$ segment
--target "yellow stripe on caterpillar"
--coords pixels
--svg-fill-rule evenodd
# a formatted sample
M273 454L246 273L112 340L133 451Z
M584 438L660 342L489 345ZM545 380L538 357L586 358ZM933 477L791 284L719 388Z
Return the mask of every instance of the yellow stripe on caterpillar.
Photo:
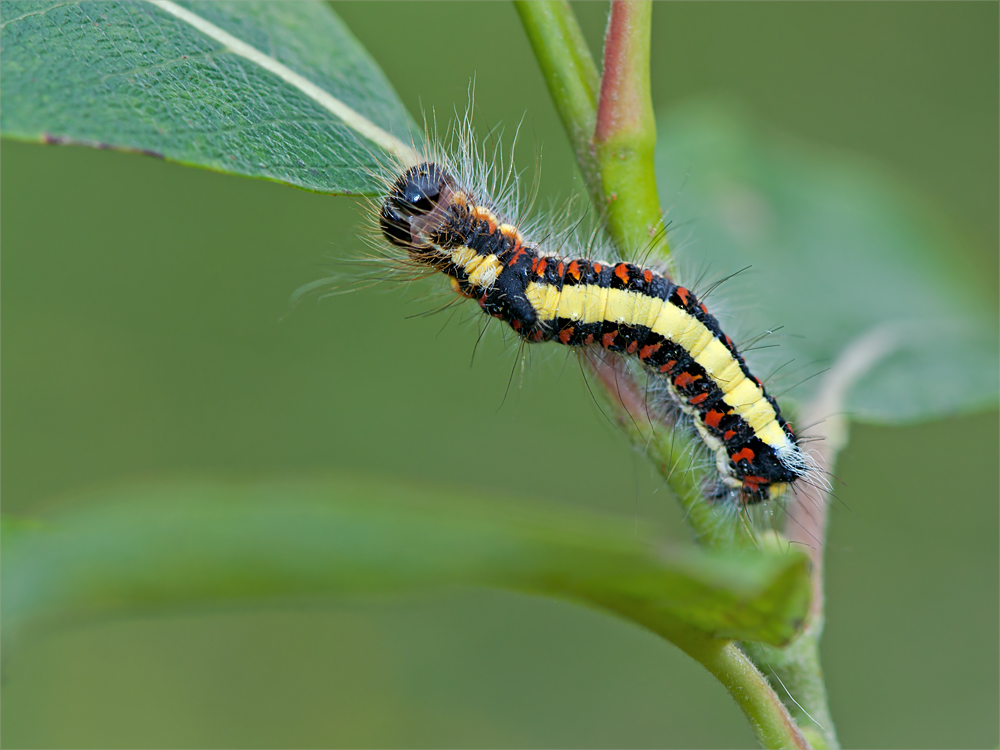
M683 347L723 391L725 401L743 418L762 441L774 447L786 445L789 440L776 421L776 414L760 388L745 376L733 355L706 326L682 309L642 294L590 285L566 286L561 292L551 285L531 282L526 289L526 295L541 321L550 321L558 317L586 323L603 321L629 325L643 325ZM606 298L602 313L601 296Z
M483 259L469 275L469 282L477 287L488 288L492 286L504 267L495 255L485 256L479 256Z
M745 376L738 362L727 347L715 338L695 359L698 364L703 367L708 374L717 383L724 394L733 390L738 384L744 380Z
M661 307L660 313L652 329L656 333L678 344L687 349L693 341L699 336L702 331L707 331L704 325L681 309L671 304L666 304Z
M539 316L542 320L551 320L555 318L559 307L561 295L560 291L553 286L549 285L540 286L541 292L541 301L539 307L537 308Z
M623 290L605 288L595 285L565 286L560 292L552 285L532 283L526 288L526 294L540 320L549 321L558 317L586 324L605 321L626 325L640 325L651 327L650 321L655 320L664 304L662 300ZM552 304L553 297L557 303Z
M471 248L464 246L459 246L451 251L451 260L454 265L468 272L468 264L476 258L479 257L477 252Z
M484 256L479 254L474 250L465 246L461 246L451 251L451 261L466 273L471 284L483 288L490 288L504 267L495 255Z
M395 247L406 249L413 263L429 265L451 277L455 290L476 300L486 314L506 321L527 342L557 341L574 348L596 344L611 352L635 356L671 397L669 406L689 415L705 446L714 454L721 485L732 489L745 506L768 499L814 470L789 425L782 418L777 405L753 376L716 320L694 294L657 271L622 262L612 264L565 254L544 255L538 245L523 239L514 221L486 206L495 205L439 165L429 162L409 168L397 177L385 198L378 219L384 238Z
M775 448L787 445L789 441L787 436L777 423L776 416L773 408L766 399L762 390L751 379L745 378L728 393L723 396L724 401L732 407L734 411L746 421L759 439Z
M611 289L608 294L607 305L604 314L606 321L615 323L620 325L624 324L629 325L635 320L633 313L635 305L635 299L638 295L621 290Z

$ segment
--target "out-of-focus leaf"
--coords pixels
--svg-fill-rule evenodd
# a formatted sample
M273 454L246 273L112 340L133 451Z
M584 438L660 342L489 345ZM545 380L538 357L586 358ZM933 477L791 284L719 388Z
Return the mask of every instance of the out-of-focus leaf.
M327 4L311 2L183 2L158 5L147 2L69 2L44 0L0 4L3 94L0 130L4 136L53 143L72 143L148 153L188 165L282 182L319 192L348 194L372 192L376 187L369 174L383 152L381 147L361 138L345 121L292 83L193 25L199 19L222 31L308 81L369 122L409 143L412 121L378 66Z
M711 307L720 309L719 297L730 299L731 316L722 315L722 324L745 338L783 325L781 333L761 343L778 345L775 349L750 355L762 373L793 360L770 385L775 392L834 363L848 345L878 328L893 345L851 389L844 409L857 421L892 423L934 418L996 405L1000 386L996 298L991 279L962 263L952 249L962 241L928 208L870 165L843 153L821 151L765 131L733 107L701 103L659 118L658 180L673 217L685 222L672 233L674 247L680 248L680 265L696 278L705 271L708 280L751 266L712 298ZM804 401L815 391L818 377L793 389L788 396Z
M328 479L318 482L246 486L210 483L119 492L102 497L104 504L56 516L36 528L3 525L2 593L5 637L45 624L118 612L171 610L224 603L353 595L444 586L491 586L566 598L607 609L670 637L679 627L720 637L781 644L791 638L807 612L809 591L807 559L797 551L725 556L696 549L666 547L630 522L564 509L542 509L424 492L355 479Z

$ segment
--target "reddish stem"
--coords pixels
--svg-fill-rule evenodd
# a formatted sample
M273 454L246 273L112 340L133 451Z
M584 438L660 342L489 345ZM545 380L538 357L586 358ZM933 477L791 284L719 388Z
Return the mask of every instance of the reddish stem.
M620 133L641 131L653 119L649 91L648 53L649 21L650 10L649 3L639 0L613 0L611 8L604 49L604 66L594 140L599 143L608 141Z

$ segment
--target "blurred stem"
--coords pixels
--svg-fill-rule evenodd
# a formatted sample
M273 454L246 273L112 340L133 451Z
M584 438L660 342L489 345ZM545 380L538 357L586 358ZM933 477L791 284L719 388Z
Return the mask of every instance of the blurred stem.
M838 748L839 744L829 709L819 652L819 645L825 623L824 604L824 554L829 497L825 488L799 491L790 501L791 505L786 514L786 534L789 540L807 550L812 562L812 593L810 610L802 633L787 646L781 649L761 644L746 644L747 652L762 669L774 676L777 688L786 696L785 702L814 746L820 748ZM848 425L844 405L851 386L882 358L895 350L904 334L891 324L877 327L855 340L840 354L822 380L815 399L803 412L802 419L805 424L824 423L825 437L812 452L822 475L832 476L837 456L848 440Z

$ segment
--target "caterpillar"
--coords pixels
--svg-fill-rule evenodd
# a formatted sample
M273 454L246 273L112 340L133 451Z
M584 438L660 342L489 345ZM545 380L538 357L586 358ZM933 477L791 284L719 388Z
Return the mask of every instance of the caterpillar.
M720 481L719 495L734 494L745 507L778 497L793 483L811 473L810 461L774 399L748 367L734 343L695 294L658 271L625 262L610 263L593 259L547 255L497 212L443 164L431 160L406 168L391 181L377 213L381 236L394 247L402 249L411 263L448 277L455 293L477 301L483 312L507 323L526 343L553 342L575 348L595 346L638 360L667 390L676 406L690 417L702 441L713 454Z

